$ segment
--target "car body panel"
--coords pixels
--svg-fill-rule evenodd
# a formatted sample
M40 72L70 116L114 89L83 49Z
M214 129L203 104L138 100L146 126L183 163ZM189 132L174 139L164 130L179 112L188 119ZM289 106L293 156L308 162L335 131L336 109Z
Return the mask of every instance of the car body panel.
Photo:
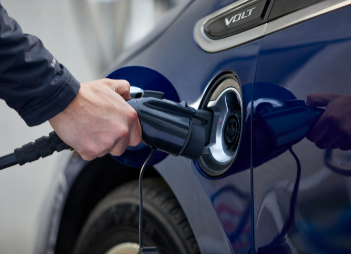
M313 143L305 139L292 147L301 163L301 175L296 207L292 207L293 203L292 195L296 181L297 165L293 157L288 151L264 164L254 168L255 232L255 243L256 251L266 253L351 253L349 224L351 203L350 196L350 178L339 175L330 170L324 163L325 150L318 149ZM283 101L282 95L278 94L263 92L265 86L270 85L279 86L288 90L300 100L306 100L309 93L335 93L347 95L351 95L351 77L350 73L351 61L351 34L350 25L351 7L347 6L304 22L276 33L266 36L262 40L257 69L255 87L255 102L263 97ZM335 151L339 155L338 159L346 163L350 162L346 152ZM287 223L291 224L287 235L279 235ZM273 246L272 241L280 237L281 241ZM295 215L295 221L290 221ZM295 212L293 217L290 211Z

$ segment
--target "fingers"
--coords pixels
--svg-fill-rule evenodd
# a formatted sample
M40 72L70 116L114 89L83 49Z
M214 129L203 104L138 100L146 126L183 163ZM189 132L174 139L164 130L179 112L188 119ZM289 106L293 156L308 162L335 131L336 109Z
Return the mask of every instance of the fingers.
M340 137L337 132L337 127L335 126L331 126L327 132L321 139L316 142L316 146L321 149L324 149L329 148L329 147L337 142L339 142L338 141Z
M122 154L128 145L138 145L141 140L141 129L138 117L136 112L125 100L130 99L130 86L128 82L124 80L101 79L96 81L81 84L81 87L75 99L69 104L65 110L50 119L50 123L54 129L67 144L74 148L81 156L85 160L90 161L97 157L101 157L109 153L118 156Z
M119 128L117 132L113 135L109 135L105 133L101 133L98 138L97 138L91 142L86 142L84 147L82 151L78 151L78 152L84 160L90 161L98 157L102 157L110 153L115 156L119 156L123 154L129 142L129 134L127 128Z
M131 135L128 145L133 146L135 146L139 145L142 140L142 132L140 124L139 124L135 126L132 131L133 133L133 135Z
M322 107L327 106L333 96L333 94L309 94L307 97L306 105L308 106L315 107Z
M131 134L129 140L128 145L133 146L138 146L142 139L142 132L140 124L137 113L131 106L131 111L128 116L131 123Z
M348 151L351 150L351 144L350 143L348 144L341 147L340 146L340 150L344 151Z
M128 129L128 127L120 128L118 131L118 135L119 137L115 145L111 151L110 152L113 156L118 156L122 155L125 151L128 145L135 146L139 145L140 141L141 143L141 139L142 133L140 123L136 112L131 106L129 109L124 112L124 117L126 118L126 122L130 123Z
M318 147L323 147L327 145L328 146L336 142L336 139L330 133L327 135L328 132L333 132L330 129L332 124L335 123L335 115L327 110L326 111L317 122L312 129L308 134L307 137L310 141L315 142ZM328 93L326 94L309 94L307 97L306 105L314 107L322 107L326 106L331 103L336 94Z
M307 99L307 105L312 106L327 106L326 110L309 133L308 132L307 138L311 141L316 143L316 146L322 149L330 148L334 149L339 148L342 150L347 150L351 149L351 120L350 116L351 108L351 97L343 95L330 93L328 94L310 94Z
M124 80L117 80L107 79L103 79L105 83L106 81L111 87L113 91L122 96L125 100L129 100L131 99L130 94L130 85L128 81Z
M317 141L316 142L316 146L321 149L331 148L334 149L340 148L342 150L350 150L351 138L351 131L349 127L349 125L344 125L338 121L334 120L328 120L333 122L327 132L322 138Z
M312 142L316 142L315 143L321 140L326 134L331 126L331 125L333 121L333 116L329 116L324 113L314 126L310 132L308 133L307 138L308 139Z
M124 101L111 99L112 103L116 104L118 110L117 114L113 116L113 120L111 122L111 127L108 129L113 130L113 135L110 140L114 143L103 142L103 147L108 148L98 155L98 158L110 153L115 156L119 156L124 153L128 145L134 146L138 145L141 141L141 129L140 124L137 113L129 104ZM121 96L125 99L130 99L130 86L128 82L124 80L107 80L107 81L114 92Z
M329 148L333 149L337 149L345 146L349 144L349 143L344 137L340 137L337 141L328 147Z
M120 137L116 142L115 146L111 149L110 153L114 156L121 156L125 151L128 145L129 141L129 133L127 129L123 129L118 131L119 133L119 137Z
M94 132L92 130L92 135L84 139L84 143L80 148L76 150L81 156L84 160L90 161L98 157L102 157L110 153L115 156L119 156L124 153L129 143L132 145L139 145L141 138L141 132L133 131L140 127L138 117L133 115L137 113L132 109L131 110L129 110L133 113L128 112L120 116L118 120L114 119L109 123L106 123L107 127L107 130ZM135 142L130 142L132 136L134 141Z
M128 132L124 132L122 135L121 139L117 141L114 147L108 152L114 156L121 156L125 151L128 145L135 146L139 145L141 141L141 138L137 137L139 136L134 134L136 134L135 131L132 131L130 136ZM106 155L107 153L103 154Z

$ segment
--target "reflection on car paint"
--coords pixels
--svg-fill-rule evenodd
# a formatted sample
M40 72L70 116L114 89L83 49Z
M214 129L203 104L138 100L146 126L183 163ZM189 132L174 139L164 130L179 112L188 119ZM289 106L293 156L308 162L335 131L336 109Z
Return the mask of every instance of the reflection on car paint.
M211 200L218 215L222 222L223 226L227 233L233 248L238 254L243 253L247 253L247 249L251 248L251 244L250 205L250 197L249 193L245 193L232 185L226 185L211 196Z
M271 243L265 246L258 248L257 254L269 254L267 253L274 254L286 254L291 253L289 246L285 240L286 235L291 228L294 224L295 220L295 212L298 195L301 173L301 166L300 162L298 158L291 148L288 149L296 161L297 167L296 178L290 200L290 207L286 222L282 226L279 234L275 237Z
M267 91L263 91L267 83L279 87L283 87L288 90L301 100L306 100L310 93L320 94L331 93L351 95L350 75L351 32L349 28L349 19L351 8L349 6L307 21L263 38L257 68L254 101L263 98L282 100L279 94L271 94L267 96ZM286 243L279 253L351 253L351 242L349 229L351 202L349 177L335 171L325 160L325 150L319 148L307 139L303 139L292 147L301 163L301 179L295 211L295 220L292 226L285 236ZM293 189L295 164L287 151L263 163L259 163L253 167L255 206L255 246L257 252L274 241L277 236L282 232L282 222L288 220L291 203L287 198L293 194ZM331 164L340 166L346 170L350 169L351 157L345 156L340 161L340 150L333 150Z

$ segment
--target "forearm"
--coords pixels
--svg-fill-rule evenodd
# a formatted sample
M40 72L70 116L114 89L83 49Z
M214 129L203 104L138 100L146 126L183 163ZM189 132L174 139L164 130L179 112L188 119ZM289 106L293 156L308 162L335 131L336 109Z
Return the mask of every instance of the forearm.
M8 105L19 113L29 126L37 125L51 118L66 108L69 103L74 99L79 89L80 85L63 65L61 65L43 45L41 41L35 36L23 34L21 29L17 22L7 15L6 11L0 3L0 98L5 100Z

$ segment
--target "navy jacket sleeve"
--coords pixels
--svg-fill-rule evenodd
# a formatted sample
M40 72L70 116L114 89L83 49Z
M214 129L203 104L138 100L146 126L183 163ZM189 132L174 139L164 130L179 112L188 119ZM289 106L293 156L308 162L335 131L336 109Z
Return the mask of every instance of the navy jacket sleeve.
M7 105L16 110L19 114L29 126L39 125L57 114L66 108L69 103L74 99L80 87L79 83L64 66L59 63L43 45L37 37L23 33L18 23L8 15L6 11L0 3L0 98L6 101Z

